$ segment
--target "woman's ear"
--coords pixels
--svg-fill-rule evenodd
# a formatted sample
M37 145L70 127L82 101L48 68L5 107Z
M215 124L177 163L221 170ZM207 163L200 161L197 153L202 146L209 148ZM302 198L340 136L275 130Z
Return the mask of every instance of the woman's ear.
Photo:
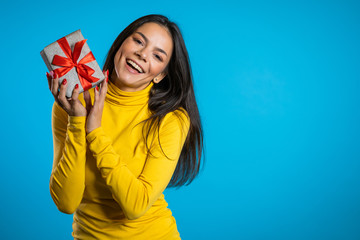
M155 84L159 83L162 79L166 77L167 73L165 72L163 72L161 73L154 78L153 81Z

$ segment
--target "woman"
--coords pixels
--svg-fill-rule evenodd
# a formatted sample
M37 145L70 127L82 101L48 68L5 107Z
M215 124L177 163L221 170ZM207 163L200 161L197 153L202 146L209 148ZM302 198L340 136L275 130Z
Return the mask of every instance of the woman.
M190 183L199 172L202 149L202 130L192 84L191 71L187 51L179 28L162 15L147 15L133 22L118 36L108 53L103 69L107 78L100 86L79 95L77 85L70 100L65 97L67 83L64 79L59 88L59 79L52 73L48 75L49 87L55 99L52 116L52 121L54 148L54 160L50 183L51 196L60 211L70 214L74 213L73 230L72 236L76 239L180 239L175 220L167 206L163 193L166 187L178 187Z

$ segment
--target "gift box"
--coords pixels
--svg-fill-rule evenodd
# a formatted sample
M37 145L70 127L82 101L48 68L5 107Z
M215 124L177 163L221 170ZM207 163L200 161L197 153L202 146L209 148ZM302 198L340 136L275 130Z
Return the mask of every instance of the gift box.
M65 78L68 83L67 85L66 96L71 97L75 85L78 84L80 93L94 87L104 80L105 77L87 43L82 34L80 29L68 35L45 47L40 53L49 71L54 71L59 78L59 86Z

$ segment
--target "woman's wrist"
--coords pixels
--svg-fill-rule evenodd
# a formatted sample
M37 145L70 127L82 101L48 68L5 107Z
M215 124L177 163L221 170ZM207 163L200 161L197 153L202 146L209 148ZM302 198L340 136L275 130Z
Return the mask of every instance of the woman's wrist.
M86 138L88 142L92 142L100 133L100 136L103 132L101 125L100 127L96 128L91 131L86 133Z
M69 126L70 128L79 129L84 129L85 131L86 120L86 116L68 116L68 120Z

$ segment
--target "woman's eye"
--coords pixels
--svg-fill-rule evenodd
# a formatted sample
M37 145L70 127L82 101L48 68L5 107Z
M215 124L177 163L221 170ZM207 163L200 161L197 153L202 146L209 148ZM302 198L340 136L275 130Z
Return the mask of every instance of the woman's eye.
M139 44L142 44L141 40L137 39L134 39L135 42Z
M158 60L162 61L161 57L159 55L155 54L155 56Z

